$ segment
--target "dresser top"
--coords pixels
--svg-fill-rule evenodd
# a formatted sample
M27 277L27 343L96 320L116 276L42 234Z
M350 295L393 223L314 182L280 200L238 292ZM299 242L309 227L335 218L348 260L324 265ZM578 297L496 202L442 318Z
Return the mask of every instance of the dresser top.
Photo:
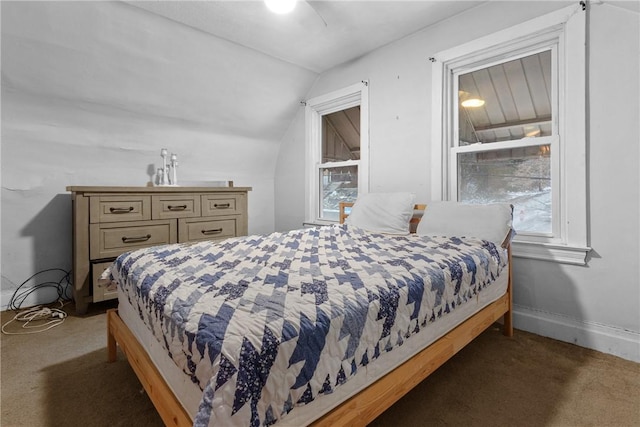
M79 193L180 193L227 192L247 192L253 189L250 187L227 187L183 186L134 186L67 186L66 190L70 192Z

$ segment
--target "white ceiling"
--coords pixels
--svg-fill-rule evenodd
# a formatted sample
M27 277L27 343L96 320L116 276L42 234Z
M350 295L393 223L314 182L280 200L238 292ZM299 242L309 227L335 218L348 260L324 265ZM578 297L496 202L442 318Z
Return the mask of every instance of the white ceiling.
M239 0L215 1L130 1L126 2L138 7L216 36L318 73L359 57L379 47L405 37L419 30L479 5L484 1L429 1L425 0L401 1L299 1L293 12L287 15L277 15L269 11L262 1Z

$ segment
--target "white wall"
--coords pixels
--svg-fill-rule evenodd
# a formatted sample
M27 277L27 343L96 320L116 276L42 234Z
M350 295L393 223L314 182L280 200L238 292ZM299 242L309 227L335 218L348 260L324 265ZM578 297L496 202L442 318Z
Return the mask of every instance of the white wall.
M639 76L639 14L607 3L593 6L591 12L589 78L590 99L589 114L589 214L592 255L587 266L581 267L518 258L514 262L516 327L640 361L640 293L638 263L640 254L638 157ZM428 56L565 6L566 2L505 2L488 2L476 8L322 74L308 96L314 97L366 79L370 82L370 191L415 191L419 200L430 201L431 124L431 67ZM304 217L304 138L304 114L299 113L281 145L276 174L276 230L300 228Z
M47 268L71 269L71 200L64 187L74 185L147 185L152 171L161 165L160 148L179 154L178 181L233 180L236 186L249 186L249 233L268 233L274 230L274 174L278 145L298 107L299 102L317 76L313 73L120 2L2 2L2 269L2 309L17 286L34 273ZM47 302L52 294L40 291L31 302Z

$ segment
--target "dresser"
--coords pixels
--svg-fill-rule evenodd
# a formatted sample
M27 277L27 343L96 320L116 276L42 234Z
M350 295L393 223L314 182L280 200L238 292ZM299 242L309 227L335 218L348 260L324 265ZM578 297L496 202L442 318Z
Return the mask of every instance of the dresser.
M117 298L117 292L98 281L99 277L118 255L131 250L157 245L208 240L218 240L248 234L247 198L251 187L113 187L71 186L66 189L72 194L73 230L73 293L77 311L80 315L86 312L90 303Z

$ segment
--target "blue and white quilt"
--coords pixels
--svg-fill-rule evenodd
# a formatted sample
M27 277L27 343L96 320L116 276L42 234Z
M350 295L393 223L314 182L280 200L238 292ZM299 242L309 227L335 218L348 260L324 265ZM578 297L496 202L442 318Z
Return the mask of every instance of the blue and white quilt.
M111 274L146 323L174 361L204 391L194 425L272 425L298 405L303 405L334 391L381 354L392 351L430 323L473 298L507 270L507 253L492 243L475 239L373 234L345 224L266 235L235 238L224 241L159 246L122 254L112 266Z

